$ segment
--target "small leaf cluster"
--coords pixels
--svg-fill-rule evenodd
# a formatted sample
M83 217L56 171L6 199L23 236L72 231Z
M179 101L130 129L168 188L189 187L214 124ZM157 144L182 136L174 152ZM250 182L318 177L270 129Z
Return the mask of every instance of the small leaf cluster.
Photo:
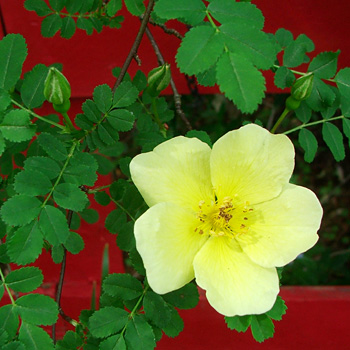
M116 14L120 11L122 4L122 0L112 0L107 3L97 0L49 0L48 4L43 0L25 0L24 7L30 11L35 11L38 16L44 17L41 26L41 33L43 37L53 37L59 31L62 38L69 39L75 34L77 28L85 31L89 36L95 31L100 33L105 25L111 28L120 28L124 17ZM131 3L131 7L140 1L130 0L125 3Z
M296 117L305 125L309 124L313 125L312 119L315 119L315 112L322 117L321 121L322 125L322 134L323 138L333 155L336 161L342 161L345 157L345 151L343 134L347 136L350 141L350 134L349 130L350 122L349 105L350 91L348 87L350 82L350 69L346 68L342 69L337 72L337 62L340 51L334 52L322 52L314 57L311 61L306 53L313 51L315 47L312 41L306 35L302 34L295 39L290 31L281 28L275 33L275 37L283 52L281 60L282 63L275 72L275 85L280 88L292 87L296 79L295 74L303 75L308 74L313 74L313 84L310 96L306 100L301 102L300 107L295 110ZM299 130L299 142L305 153L304 157L307 162L312 162L316 154L318 147L318 142L313 132L304 127ZM293 71L292 68L299 66L308 63L307 73ZM342 133L336 125L331 120L342 119ZM343 116L337 117L333 117L340 110Z
M52 325L57 321L58 315L58 308L56 303L51 297L36 293L31 293L41 285L43 280L43 275L39 268L33 267L25 267L12 271L5 278L2 272L0 273L1 277L0 282L0 301L4 293L5 288L8 294L13 292L28 293L18 298L10 304L0 307L0 343L1 349L35 349L44 348L49 350L54 348L53 342L50 336L39 326L45 326Z
M252 334L255 340L260 343L269 338L273 337L274 333L274 325L273 320L280 321L285 313L287 308L282 298L278 296L274 305L271 310L264 314L254 315L239 316L229 317L225 317L225 321L227 325L227 327L238 332L246 332L250 326Z
M199 0L189 2L185 0L174 2L170 0L159 0L156 4L154 9L155 13L159 18L167 20L172 19L178 19L193 27L186 34L176 55L176 60L181 72L190 75L196 75L199 83L205 86L213 86L217 84L222 92L235 103L240 110L245 113L253 113L264 96L265 80L260 70L266 70L273 66L278 52L276 43L262 30L264 23L264 18L260 10L250 3L244 2L236 2L228 0L212 0L207 7ZM209 21L204 21L205 17Z

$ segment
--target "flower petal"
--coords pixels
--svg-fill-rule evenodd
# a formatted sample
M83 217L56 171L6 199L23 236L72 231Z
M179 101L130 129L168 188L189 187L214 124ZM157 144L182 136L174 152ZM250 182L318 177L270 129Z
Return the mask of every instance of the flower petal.
M257 220L251 225L247 234L243 234L237 238L244 252L256 263L262 266L268 267L277 266L283 266L293 260L301 253L309 249L317 242L318 238L317 231L320 226L322 215L322 208L315 194L306 188L299 186L287 184L278 198L272 200L255 206L253 210L257 212Z
M211 237L195 257L194 262L194 266L196 281L199 286L207 291L206 295L208 300L212 307L225 316L229 316L253 314L261 314L271 309L276 299L279 289L279 282L277 273L275 268L264 268L252 262L242 250L234 239L223 237Z
M134 229L137 249L143 260L148 281L152 289L159 294L164 294L182 287L194 278L193 261L195 255L204 244L208 238L195 232L195 228L198 223L195 214L172 203L159 203L147 210L141 217L136 220Z
M195 138L188 138L180 136L174 138L159 145L151 152L138 155L131 161L130 165L131 177L136 186L149 206L155 205L156 203L168 201L179 204L184 207L195 209L198 205L199 201L206 200L212 196L212 188L210 176L209 158L211 150L209 146L203 142Z
M294 148L288 137L284 135L274 135L256 124L249 124L239 129L229 132L222 137L214 144L210 160L211 164L212 181L218 198L223 198L228 196L235 197L242 201L246 201L254 204L274 198L279 194L285 184L288 183L294 167Z

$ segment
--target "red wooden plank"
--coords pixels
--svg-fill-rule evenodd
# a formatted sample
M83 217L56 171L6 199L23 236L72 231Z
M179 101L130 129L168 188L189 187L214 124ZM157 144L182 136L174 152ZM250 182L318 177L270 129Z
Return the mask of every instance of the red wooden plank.
M72 84L73 97L90 96L95 86L104 83L113 85L114 79L111 74L111 69L116 66L120 66L126 57L138 30L140 20L129 15L124 10L123 14L126 18L122 26L118 31L106 28L99 34L89 37L79 29L72 39L68 40L60 38L57 34L54 38L42 38L40 34L41 19L35 13L24 10L22 0L0 0L0 4L4 15L7 32L21 33L26 37L29 49L29 54L24 69L29 69L38 63L50 64L56 62L61 62L64 66L64 73ZM342 53L339 58L340 68L350 64L350 43L347 36L350 30L350 22L347 17L350 10L350 3L345 0L340 0L329 5L329 3L316 0L300 0L280 1L274 0L252 0L262 10L266 18L265 28L266 32L275 32L278 28L283 27L290 30L296 35L303 33L307 34L316 43L316 51L312 55L322 51L342 49ZM175 76L175 81L181 93L188 93L187 83L183 76L179 74L173 59L179 44L179 39L163 33L161 29L150 26L157 40L166 60L170 62ZM157 64L155 56L147 38L142 43L139 52L139 56L142 61L142 68L146 73ZM272 82L272 74L268 74L267 89L271 92L277 91ZM138 68L134 61L129 72L133 75ZM211 92L218 91L217 89L201 89L202 91ZM185 28L181 25L176 27L184 32Z

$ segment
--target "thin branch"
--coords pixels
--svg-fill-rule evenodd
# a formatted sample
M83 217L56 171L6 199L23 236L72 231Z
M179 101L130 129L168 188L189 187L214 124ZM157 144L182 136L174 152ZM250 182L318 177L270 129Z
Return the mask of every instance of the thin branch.
M65 320L74 326L76 326L78 323L63 312L60 303L61 303L61 299L64 280L66 265L66 258L67 252L65 248L64 249L64 253L62 262L61 267L60 276L57 288L56 295L55 299L58 306L59 313L64 320ZM72 220L73 212L74 211L68 210L67 215L67 219L68 225L70 228ZM52 336L54 344L56 343L56 325L55 323L52 327Z
M181 40L185 37L179 33L179 32L174 29L166 27L164 24L159 24L155 22L151 19L148 22L154 26L158 26L159 27L166 33L170 35L174 35L176 37ZM141 20L143 17L144 16L140 16Z
M192 127L190 123L182 109L181 102L181 95L179 94L175 84L172 77L171 78L170 83L173 93L176 111L185 124L188 130L192 130ZM147 27L146 30L146 34L149 39L157 57L158 61L160 65L164 65L165 61L159 48L157 43L154 38L151 32Z
M136 37L128 55L121 69L121 71L113 88L113 91L115 91L122 81L132 61L136 55L140 44L148 23L151 12L152 11L155 0L150 0L148 4L147 8L143 16L143 17L139 31Z

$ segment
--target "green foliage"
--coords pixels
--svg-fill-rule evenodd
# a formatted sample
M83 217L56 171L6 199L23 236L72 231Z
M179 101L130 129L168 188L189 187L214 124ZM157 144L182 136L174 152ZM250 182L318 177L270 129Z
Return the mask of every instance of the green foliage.
M299 133L299 142L301 146L304 150L305 152L304 156L304 160L309 163L311 163L314 159L317 151L318 145L317 139L316 138L312 132L307 129L301 129Z
M54 346L52 340L48 334L41 328L35 325L26 322L22 322L21 326L19 330L19 339L25 346L25 350L34 350L38 349L43 348L47 350L54 350Z
M0 89L8 90L12 88L16 84L20 77L23 63L27 55L27 47L24 39L21 35L17 34L9 34L0 41L0 57L2 57L0 64Z
M141 283L135 278L130 275L124 274L112 274L104 279L103 284L103 290L110 295L114 297L119 298L123 300L131 300L136 298L142 294L143 289Z
M280 321L285 313L287 308L282 298L278 296L274 305L271 310L270 310L264 314L256 315L250 315L229 317L225 317L225 322L227 323L227 327L233 330L240 332L246 332L249 327L251 327L251 331L253 336L256 341L261 342L269 338L273 337L274 331L274 324L271 320Z
M12 271L7 275L5 279L5 283L8 287L17 292L27 293L33 291L39 287L43 281L43 277L42 273L39 268L35 267L25 267L20 269Z

